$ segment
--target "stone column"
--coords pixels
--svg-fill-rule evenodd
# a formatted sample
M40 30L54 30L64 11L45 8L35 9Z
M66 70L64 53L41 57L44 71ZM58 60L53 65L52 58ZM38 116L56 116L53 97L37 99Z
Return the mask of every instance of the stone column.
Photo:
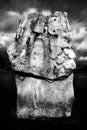
M15 77L17 89L17 114L18 118L40 117L60 117L67 116L67 117L71 115L72 106L74 97L73 82L73 71L76 67L75 61L76 57L74 52L72 48L72 37L70 28L69 23L67 18L67 14L68 13L64 12L57 11L52 14L48 11L44 11L40 12L36 10L30 11L32 10L28 10L27 12L23 14L19 23L19 25L14 41L10 46L7 51L9 56L9 59L12 65L13 70L16 72Z

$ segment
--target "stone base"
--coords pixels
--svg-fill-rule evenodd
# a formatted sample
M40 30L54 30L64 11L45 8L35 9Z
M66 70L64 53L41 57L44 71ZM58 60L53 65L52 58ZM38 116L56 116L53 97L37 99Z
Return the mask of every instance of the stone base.
M17 95L17 114L18 118L22 118L37 117L61 117L65 116L67 117L71 115L71 111L74 97L73 84L73 75L72 73L69 77L63 80L57 81L50 83L41 79L37 79L30 77L19 77L17 74L16 77Z
M48 118L52 118L50 117L55 118L60 118L64 116L68 117L71 116L71 109L69 110L62 110L65 108L58 107L60 108L50 109L34 109L32 108L30 109L26 107L22 108L17 108L17 114L18 118L28 118L26 119L31 118L38 118L36 117L45 118L43 117Z

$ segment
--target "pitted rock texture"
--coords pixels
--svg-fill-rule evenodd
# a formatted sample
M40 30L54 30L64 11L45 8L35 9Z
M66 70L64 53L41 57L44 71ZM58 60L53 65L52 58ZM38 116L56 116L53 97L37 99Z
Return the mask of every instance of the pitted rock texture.
M13 69L15 70L33 74L45 77L45 78L54 79L62 76L67 75L76 67L75 60L76 57L74 52L73 52L71 44L72 40L71 32L66 14L66 13L56 11L54 14L47 16L43 15L40 13L36 12L28 14L25 17L20 20L19 27L16 34L14 42L9 48L8 50L9 58L12 64Z
M67 12L62 13L64 12L57 11L52 14L47 12L42 11L42 12L35 11L33 12L29 11L23 15L19 23L19 27L16 33L16 35L14 41L10 47L8 49L9 58L12 65L12 68L17 71L22 72L25 74L21 76L16 74L17 96L18 94L17 101L17 114L19 118L28 118L29 116L33 116L37 117L39 116L54 117L71 116L72 102L74 98L73 83L73 71L76 67L75 61L76 57L74 52L72 48L72 37L69 23L67 17Z

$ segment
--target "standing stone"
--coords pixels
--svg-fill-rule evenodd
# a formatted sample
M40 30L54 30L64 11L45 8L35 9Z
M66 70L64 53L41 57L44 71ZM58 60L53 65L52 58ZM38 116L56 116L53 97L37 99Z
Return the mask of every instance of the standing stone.
M76 67L75 61L76 57L75 54L72 49L72 43L71 45L72 39L71 32L66 12L61 12L57 11L52 14L45 11L40 12L36 11L32 12L31 10L23 15L20 21L18 31L17 29L16 35L14 41L10 46L7 51L9 56L9 59L12 65L13 70L18 71L15 75L17 90L17 114L18 118L40 117L60 117L67 116L67 117L71 115L72 106L74 97L73 82L73 71Z

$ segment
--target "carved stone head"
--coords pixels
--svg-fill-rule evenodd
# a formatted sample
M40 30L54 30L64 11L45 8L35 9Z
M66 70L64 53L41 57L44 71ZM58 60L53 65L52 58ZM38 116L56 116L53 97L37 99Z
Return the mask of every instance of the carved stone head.
M22 99L26 101L25 105L20 106L20 102L18 98L18 111L22 110L24 107L28 110L30 110L29 104L31 100L32 101L36 107L34 108L38 108L36 113L39 113L39 115L44 115L40 111L40 109L49 109L49 112L52 108L53 110L51 113L56 110L53 109L57 109L59 104L59 107L62 101L62 105L69 104L70 99L74 96L73 91L73 77L72 75L73 71L76 67L75 61L76 57L74 52L72 48L72 37L69 23L67 18L67 14L68 13L64 12L57 11L51 14L51 12L49 11L44 11L40 12L36 10L28 10L27 12L23 14L21 20L19 21L19 25L14 41L8 49L9 58L12 65L12 68L17 71L22 72L29 74L29 77L22 78L18 78L24 76L17 76L16 78L16 82L18 90L18 97L21 96L22 98L20 98L22 101ZM35 99L34 94L36 94L36 101ZM35 111L34 109L33 114L30 115L34 115ZM59 111L58 112L62 111L62 107ZM29 115L29 111L28 113L25 115ZM62 114L58 114L58 116ZM50 114L47 115L51 116ZM54 116L54 115L56 114L51 115ZM69 109L70 111L70 106Z

